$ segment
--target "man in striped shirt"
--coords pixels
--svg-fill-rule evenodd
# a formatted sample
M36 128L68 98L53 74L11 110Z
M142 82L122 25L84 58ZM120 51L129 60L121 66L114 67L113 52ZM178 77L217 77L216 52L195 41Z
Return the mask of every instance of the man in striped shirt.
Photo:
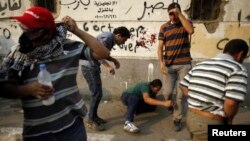
M218 55L214 58L199 63L195 66L188 73L181 82L180 86L184 94L184 95L188 96L188 110L186 122L192 138L193 140L206 141L207 139L207 125L212 124L232 124L234 116L235 116L238 110L240 102L244 101L245 97L247 93L247 77L248 77L246 68L242 65L243 61L246 57L248 52L248 46L246 42L240 39L233 39L226 44L223 53Z
M174 129L176 131L181 131L181 121L183 116L182 107L182 95L181 91L178 86L180 80L184 77L191 67L190 43L188 36L189 34L193 34L194 30L191 22L185 18L185 16L181 13L181 9L179 3L173 3L168 6L168 12L170 20L162 25L160 29L158 40L159 40L158 49L158 57L160 65L160 70L163 75L164 80L163 93L166 99L173 99L175 104L173 113ZM177 89L177 94L172 94L175 88Z
M79 59L94 60L109 58L109 51L98 41L94 37L79 29L75 21L67 15L64 19L63 17L62 23L55 23L53 15L46 8L38 7L31 7L25 11L23 15L12 17L20 22L20 27L23 32L19 39L19 44L13 47L13 50L4 58L3 62L4 68L7 68L9 78L17 81L19 85L10 85L14 88L19 91L19 93L11 92L5 94L15 94L12 96L8 95L9 98L21 99L24 113L23 132L23 141L56 141L54 140L67 141L71 140L78 141L86 141L87 139L85 128L82 118L86 113L86 108L78 89L76 81L76 76L79 64ZM39 72L39 64L46 64L46 68L51 73L53 88L49 88L37 82L37 76ZM41 101L47 98L53 94L55 97L55 103L51 105L44 105ZM83 42L79 42L66 39L67 31L68 31L80 38ZM10 87L4 90L10 91Z

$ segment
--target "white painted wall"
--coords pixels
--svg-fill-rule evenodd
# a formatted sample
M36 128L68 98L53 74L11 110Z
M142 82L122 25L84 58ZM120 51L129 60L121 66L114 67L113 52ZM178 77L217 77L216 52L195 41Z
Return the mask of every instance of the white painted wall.
M119 26L125 26L129 28L133 36L128 40L124 46L120 47L116 46L112 52L113 56L124 58L137 58L148 59L157 58L156 49L157 51L157 38L160 25L168 20L167 7L173 0L62 0L58 0L57 11L54 15L57 22L60 22L60 19L66 15L73 17L77 22L78 26L91 34L95 36L106 31L113 31L113 29ZM191 44L192 48L191 50L193 59L204 58L209 58L214 56L221 51L216 47L218 42L222 39L227 38L231 39L234 38L241 38L249 42L250 38L250 23L248 18L250 14L250 5L249 0L243 0L239 1L235 0L223 0L229 2L224 6L225 13L216 30L214 33L209 33L203 23L194 21L195 32L192 37ZM33 4L29 1L25 0L0 0L0 48L1 48L10 42L17 42L21 31L15 21L6 20L9 16L20 15ZM178 0L181 6L183 11L190 8L191 0ZM136 41L142 41L146 43L146 47L136 46ZM241 22L240 27L238 26L237 17L240 10L241 10ZM68 38L79 40L76 37L69 33ZM223 47L227 41L224 41L219 44L219 47Z

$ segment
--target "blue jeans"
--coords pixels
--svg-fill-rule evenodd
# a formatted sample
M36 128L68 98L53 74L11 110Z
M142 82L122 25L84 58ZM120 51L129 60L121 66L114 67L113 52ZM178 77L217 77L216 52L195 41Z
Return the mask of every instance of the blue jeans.
M123 104L127 106L127 111L125 119L125 121L128 121L133 122L134 120L134 115L137 109L138 104L140 100L139 96L133 94L127 93L123 93L121 97L121 100Z
M65 129L57 133L50 133L34 137L29 137L23 138L23 141L87 141L87 137L86 132L83 121L83 119L79 117L80 118L76 118L76 120L73 124L73 125L68 128Z
M89 107L89 111L88 115L89 119L94 120L97 118L97 113L98 107L100 103L101 99L103 95L102 90L102 83L100 75L100 68L98 67L99 68L94 67L90 67L82 66L81 69L82 69L82 73L88 84L90 92L91 92L90 103Z

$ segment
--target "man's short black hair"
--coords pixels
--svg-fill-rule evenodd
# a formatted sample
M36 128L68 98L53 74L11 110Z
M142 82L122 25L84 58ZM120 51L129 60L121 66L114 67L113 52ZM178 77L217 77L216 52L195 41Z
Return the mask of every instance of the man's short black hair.
M150 82L150 85L154 87L158 86L162 87L162 83L160 79L154 79L154 80Z
M174 2L175 3L171 3L168 7L168 11L170 11L172 9L177 8L175 7L179 8L180 12L181 10L181 8L179 4Z
M229 41L225 46L223 53L229 53L231 55L235 55L237 53L241 53L239 52L243 51L243 56L247 56L249 49L249 47L245 41L241 39L233 39Z
M114 29L113 34L116 34L114 35L119 34L123 37L131 38L130 37L131 35L129 31L126 27L122 26L120 27L118 27Z

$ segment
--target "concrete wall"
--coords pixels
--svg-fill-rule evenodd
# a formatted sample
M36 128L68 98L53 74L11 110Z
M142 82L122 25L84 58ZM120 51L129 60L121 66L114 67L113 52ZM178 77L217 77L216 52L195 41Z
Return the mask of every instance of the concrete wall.
M128 87L138 82L142 81L146 81L158 78L161 78L161 73L160 75L158 61L154 59L149 60L145 59L117 59L119 60L121 64L121 68L118 70L116 70L116 74L115 75L111 75L106 71L104 67L102 67L102 76L101 74L103 85L103 90L104 98L107 99L116 99L120 98L122 91ZM84 94L89 93L85 79L83 78L81 73L79 73L78 79L78 83L80 87L80 91Z
M121 95L123 90L132 85L138 82L151 80L159 78L159 79L163 80L159 68L159 64L157 60L153 59L118 59L122 65L120 69L115 72L117 73L113 76L108 73L107 72L103 66L102 68L102 72L101 76L103 84L103 99L107 100L118 99L119 99ZM81 94L83 94L84 98L87 99L90 94L87 84L81 73L81 69L79 67L79 71L77 79ZM246 100L243 105L248 105L246 106L250 107L250 96L248 95L247 94ZM202 60L199 59L192 62L192 65L194 65ZM250 66L250 63L248 62L244 63L244 64L249 70ZM250 87L248 84L248 92L250 91ZM162 90L158 93L162 95ZM250 71L248 71L248 75L250 76ZM250 79L248 79L248 83L250 84Z
M123 46L115 46L111 54L121 61L121 68L117 71L115 76L110 76L103 70L102 76L103 80L103 85L105 96L110 97L115 97L119 95L123 89L139 81L144 81L148 80L148 67L151 62L154 68L153 74L153 78L161 78L157 58L157 39L159 28L162 24L168 20L167 7L173 0L59 0L54 0L55 5L55 10L53 14L57 22L60 22L61 18L67 15L71 16L76 20L79 27L84 30L95 36L103 32L108 31L112 32L114 28L121 26L125 26L129 28L133 36ZM194 61L210 58L221 52L228 39L237 38L241 38L250 43L250 5L249 0L221 0L221 3L212 9L220 9L213 11L203 11L207 14L211 13L217 15L216 19L204 20L192 20L196 32L191 36L191 51ZM17 42L21 31L17 22L8 19L8 17L22 14L28 8L36 4L33 0L28 1L20 0L0 0L0 53L5 54L10 46ZM183 12L187 17L191 18L191 12L194 6L197 6L197 2L193 4L193 0L178 0ZM80 89L86 96L88 92L84 81L80 74L78 78ZM144 42L146 46L137 46L136 41ZM70 33L68 33L68 37L72 39L80 40ZM245 61L248 65L249 58ZM202 9L198 12L202 13L203 7ZM53 0L49 0L52 4Z

